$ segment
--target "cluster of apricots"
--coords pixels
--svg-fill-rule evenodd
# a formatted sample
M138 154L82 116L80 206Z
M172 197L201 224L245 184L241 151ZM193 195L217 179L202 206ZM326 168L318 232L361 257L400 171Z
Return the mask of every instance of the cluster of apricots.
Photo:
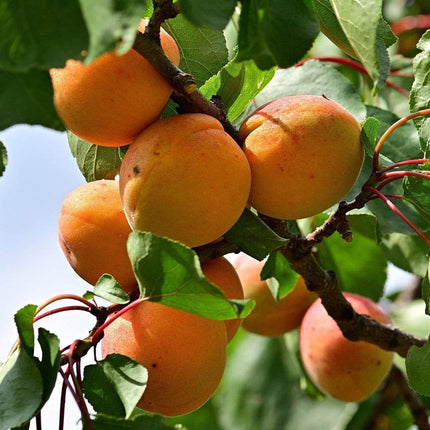
M179 241L190 247L201 246L217 240L234 225L247 205L266 215L283 219L297 219L314 215L338 202L351 188L361 168L363 157L359 124L351 114L337 103L322 96L292 96L276 100L260 108L243 123L240 129L240 145L226 132L218 120L205 114L193 113L159 119L173 89L144 57L132 50L124 55L106 53L88 65L70 59L63 69L51 69L55 105L67 128L80 137L97 145L112 146L129 145L121 165L119 180L99 180L82 185L71 192L63 201L58 222L60 244L71 266L84 279L94 286L103 273L111 273L128 295L138 287L127 252L126 242L131 230L147 231ZM199 407L209 399L220 383L226 362L226 347L241 325L246 330L263 336L279 336L302 325L301 347L304 365L315 384L328 394L346 401L355 401L370 394L380 383L389 368L391 355L374 347L346 341L299 276L292 292L277 303L260 274L263 264L242 253L233 265L223 257L201 263L203 274L230 299L255 299L256 306L249 316L242 320L215 321L149 301L142 302L114 320L105 330L101 343L102 354L122 353L142 363L148 371L148 384L138 406L145 410L169 416L186 414ZM173 63L179 64L179 51L174 39L163 30L160 35L162 48ZM384 322L389 321L364 299L353 299L353 306ZM345 391L361 394L351 398L342 397ZM373 374L372 383L360 383L361 379L369 380L369 373ZM145 32L143 19L137 31ZM340 368L342 373L338 380L333 376ZM347 355L354 360L342 364Z

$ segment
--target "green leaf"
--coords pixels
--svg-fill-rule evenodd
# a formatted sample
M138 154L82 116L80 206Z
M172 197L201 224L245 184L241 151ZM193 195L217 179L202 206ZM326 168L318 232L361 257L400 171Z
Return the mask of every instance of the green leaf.
M100 361L95 365L86 366L84 373L84 389L85 395L97 412L105 413L105 414L128 418L132 413L137 403L140 399L146 387L148 375L146 369L139 363L126 356L119 354L110 354L105 359Z
M427 271L424 277L423 276L422 287L422 297L424 301L425 305L425 313L430 316L430 259L428 262Z
M368 238L353 230L353 238L352 242L346 242L339 234L335 234L325 239L318 247L318 255L322 266L327 270L333 270L336 274L337 280L342 290L359 294L366 296L377 302L382 296L386 279L387 259L384 253L376 241ZM322 220L322 215L317 218Z
M6 149L3 143L3 142L0 141L0 177L2 176L5 170L8 163L8 158Z
M411 203L415 206L418 212L428 221L430 221L430 175L427 179L419 177L411 176L406 176L403 180L404 197Z
M238 0L222 0L202 2L201 0L179 0L181 11L185 17L191 21L195 26L204 26L212 28L216 30L221 30L225 28L230 18L234 11L237 1Z
M92 430L143 430L141 429L150 430L170 430L177 429L177 427L168 425L164 423L164 417L153 415L139 415L132 419L126 419L116 418L99 414L91 421L92 426ZM186 430L186 428L181 429Z
M0 110L2 114L0 116L0 130L19 123L36 124L59 130L64 130L64 127L55 110L53 103L53 92L50 77L48 71L34 70L24 73L15 73L0 70Z
M286 244L289 241L279 236L272 230L256 215L250 209L245 209L240 218L230 230L223 235L223 236L228 242L236 244L245 252L256 259L261 260L265 257L272 251Z
M221 69L218 74L209 79L200 89L204 96L209 99L214 95L218 95L221 99L225 110L230 121L234 121L244 110L248 104L269 82L273 77L275 72L275 68L264 71L260 70L252 60L240 62L233 60Z
M380 122L377 118L369 117L362 125L361 136L361 140L363 144L366 154L370 157L372 157L374 152L378 137L378 130Z
M36 305L26 305L17 312L14 317L22 347L23 347L30 356L32 356L34 351L34 338L33 321L37 307Z
M13 0L3 0L0 5L0 69L4 70L25 72L33 68L47 69L53 67L62 67L67 59L72 58L82 59L81 52L88 48L88 35L79 5L78 0L72 0L65 2L61 0L46 0L41 2L29 1L17 2Z
M415 346L413 346L409 349L406 360L406 368L410 386L413 390L422 395L430 396L430 365L429 367L430 359L430 343L428 340L422 348Z
M227 300L220 289L206 279L202 272L198 257L193 250L177 242L148 233L135 231L130 234L127 244L128 253L141 290L143 295L163 304L211 319L220 320L247 316L254 304L246 301Z
M33 358L28 354L24 348L18 347L8 359L0 368L0 430L8 430L12 428L20 426L28 421L37 413L43 397L43 381L37 365Z
M355 86L345 77L333 67L318 61L314 60L307 62L300 67L294 67L277 71L274 78L270 82L257 96L255 100L256 108L272 100L291 95L324 95L340 104L352 114L355 116L358 121L363 121L366 117L366 109Z
M193 75L199 88L207 80L219 71L228 61L228 53L223 32L204 27L196 27L184 17L180 15L171 20L167 21L163 26L168 33L174 37L178 46L181 56L181 60L179 66L182 70Z
M122 288L119 283L115 280L113 276L109 274L103 274L99 279L94 287L94 295L102 298L112 303L119 304L124 304L129 302L130 298L126 292Z
M342 29L353 50L372 78L376 86L383 87L389 71L390 63L389 58L384 39L386 36L386 28L381 22L383 0L368 0L364 3L357 0L330 0L332 7Z
M39 410L49 398L54 388L57 377L60 367L61 354L59 348L59 341L58 337L43 328L39 328L38 335L38 341L41 347L42 355L42 359L38 363L38 367L43 379L43 391L42 402L39 408Z
M89 182L101 179L114 179L119 173L123 156L124 156L123 149L120 147L107 147L90 143L80 138L68 130L67 135L70 148L72 154L75 158L79 168L88 183Z
M88 54L85 60L86 64L92 61L97 57L107 51L115 51L119 54L123 54L130 49L135 39L136 31L141 18L149 3L149 0L111 0L102 2L98 2L91 0L79 0L84 18L88 28L90 39Z
M311 47L319 31L318 22L309 8L307 3L302 0L273 0L269 1L261 0L243 0L239 24L239 34L238 38L239 52L238 61L253 59L260 69L269 69L275 66L284 68L292 65L304 57Z
M415 112L430 107L429 99L428 95L430 91L430 77L428 72L430 69L430 29L422 37L417 45L417 46L422 52L415 56L413 63L414 81L410 94L409 103L411 112ZM430 148L430 116L418 117L414 121L418 129L421 141L421 146L424 152L428 152Z
M291 269L290 264L282 254L278 252L272 252L265 263L261 272L260 276L262 280L266 280L268 286L276 300L278 301L285 297L293 290L299 275Z
M428 252L428 248L424 241L418 236L414 236L396 233L393 233L382 238L381 245L389 261L398 267L408 272L416 274L417 276L424 277L426 273L428 265L428 258L426 254Z

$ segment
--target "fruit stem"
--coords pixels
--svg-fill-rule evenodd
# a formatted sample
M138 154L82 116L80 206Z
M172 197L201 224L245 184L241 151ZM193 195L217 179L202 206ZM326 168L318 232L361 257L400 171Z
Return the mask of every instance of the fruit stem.
M38 307L35 313L35 316L40 313L41 309L42 310L51 304L57 301L64 300L73 300L78 301L86 305L91 311L95 311L97 310L97 306L80 296L71 294L61 294L63 295L58 295L51 298Z
M423 239L426 244L430 247L430 239L427 238L421 230L417 227L389 200L387 196L382 193L377 189L373 187L366 187L366 190L372 192L378 197L397 215L413 230Z
M429 163L430 159L427 159L424 158L420 159L416 159L406 160L394 163L379 170L379 173L384 173L395 168L404 166L408 165L419 164Z
M407 176L411 176L418 177L423 179L430 180L430 172L428 171L422 171L426 173L424 173L413 171L397 171L393 172L389 172L384 174L380 176L379 175L380 183L377 187L378 190L380 190L387 185L392 182L399 179L402 179Z
M420 116L430 115L430 109L423 109L412 113L400 119L390 126L380 138L375 147L373 157L373 162L372 166L373 168L373 172L377 172L379 169L379 155L381 151L384 144L390 135L399 127L410 120Z
M83 306L69 306L65 307L57 308L39 315L35 317L33 321L34 323L48 316L58 313L66 311L81 310L81 311L92 312L90 311L92 310L87 307Z

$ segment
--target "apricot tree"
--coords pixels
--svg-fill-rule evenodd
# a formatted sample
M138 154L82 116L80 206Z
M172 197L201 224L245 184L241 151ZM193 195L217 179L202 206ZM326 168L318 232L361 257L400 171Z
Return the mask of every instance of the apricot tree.
M120 2L38 0L18 3L5 0L0 9L0 129L24 123L67 132L71 152L88 185L65 192L58 225L59 245L82 280L73 293L64 291L40 304L27 304L14 314L18 339L0 368L0 428L43 428L57 419L43 414L58 379L60 390L58 428L65 429L65 409L77 405L82 429L148 428L230 429L389 428L398 430L429 427L430 368L426 360L430 346L420 329L430 314L429 249L430 190L428 156L430 137L430 31L425 31L430 11L425 0L403 5L393 0L273 0L267 3L259 0L127 0ZM77 315L84 312L94 317L94 324L69 343L44 325L52 315ZM412 282L393 291L387 288L387 270L395 266L409 272ZM0 144L0 175L8 175L7 140ZM404 320L415 304L423 305L411 323ZM241 258L253 260L254 267L241 273ZM31 287L23 285L20 294L31 300ZM248 282L265 293L247 292Z

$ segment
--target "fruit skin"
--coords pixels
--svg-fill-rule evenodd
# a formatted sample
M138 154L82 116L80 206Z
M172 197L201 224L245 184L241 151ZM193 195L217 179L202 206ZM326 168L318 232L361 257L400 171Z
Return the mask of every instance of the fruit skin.
M252 183L249 202L258 211L269 216L282 219L297 219L309 217L319 213L341 200L349 191L359 175L365 154L360 139L360 125L353 116L339 104L322 96L298 95L281 98L268 103L260 108L244 121L240 128L240 138L244 145L244 150L251 167Z
M114 180L99 180L84 184L76 188L67 195L62 204L58 219L58 234L61 247L72 268L84 279L91 284L94 285L102 274L107 273L112 274L128 294L136 288L137 284L128 255L126 245L128 237L131 231L123 210L119 192L119 183Z
M393 361L393 353L363 341L355 342L346 339L334 320L327 313L319 298L308 310L302 322L300 336L300 347L303 364L310 378L321 391L332 397L345 402L361 402L377 390L389 372ZM380 307L368 298L350 293L344 293L345 298L349 301L357 313L368 315L379 322L385 324L390 324L390 320Z
M298 327L306 311L318 296L309 291L306 286L302 277L299 276L293 290L278 302L274 298L266 282L260 279L260 274L264 265L264 261L259 261L243 253L241 253L234 263L234 266L242 283L244 291L244 295L246 299L254 299L256 303L254 308L251 312L242 322L242 328L250 332L261 335L273 337L281 335Z
M232 227L245 208L249 194L251 178L249 165L243 152L233 139L224 131L220 122L214 118L204 114L195 113L169 117L156 122L143 131L129 148L123 160L120 171L120 191L125 212L131 226L136 230L147 231L179 241L190 247L202 245L216 240Z
M100 344L103 357L111 353L121 353L139 362L148 370L148 380L146 389L137 406L145 410L169 416L176 416L186 414L202 406L212 395L218 386L224 371L226 360L226 347L227 343L225 325L222 321L211 320L152 302L143 302L111 323L105 330Z
M206 278L221 289L224 293L225 297L229 299L244 299L244 293L241 282L237 273L232 264L225 257L221 257L204 262L201 266L202 271ZM240 327L242 319L236 318L237 319L225 320L228 343L232 339Z
M54 104L59 115L68 129L81 138L93 143L106 146L118 146L130 144L139 133L151 123L158 119L172 92L172 88L147 60L131 48L126 54L120 56L113 52L105 53L87 65L75 60L68 60L64 68L50 70L54 93ZM160 35L162 48L174 64L179 65L179 53L175 40L162 29ZM137 30L144 32L146 21L142 20Z

